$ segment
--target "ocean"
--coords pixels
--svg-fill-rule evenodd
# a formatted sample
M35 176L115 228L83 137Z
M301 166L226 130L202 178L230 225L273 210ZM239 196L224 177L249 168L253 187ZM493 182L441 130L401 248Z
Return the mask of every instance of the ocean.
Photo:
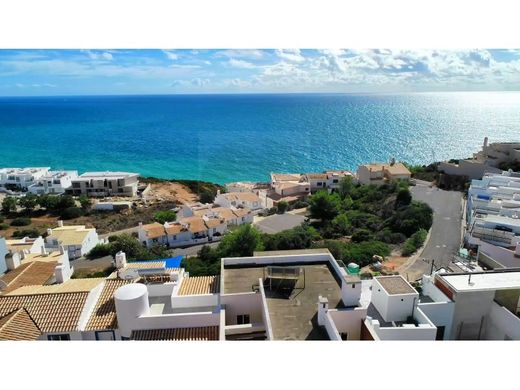
M327 169L356 169L358 164L374 161L388 161L391 157L414 164L423 164L446 159L467 157L480 150L484 137L488 136L491 142L520 140L520 92L469 92L465 93L426 93L391 95L331 94L170 95L162 96L0 97L0 167L49 166L55 169L76 169L81 172L111 170L130 171L161 178L194 179L223 183L242 180L268 181L270 172L317 172Z

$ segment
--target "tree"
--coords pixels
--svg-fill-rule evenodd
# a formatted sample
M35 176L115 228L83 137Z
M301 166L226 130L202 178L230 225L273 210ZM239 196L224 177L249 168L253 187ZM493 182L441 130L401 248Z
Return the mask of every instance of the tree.
M289 206L288 202L285 201L281 201L277 203L277 212L280 214L284 214L287 210Z
M338 192L342 200L343 199L344 199L351 194L352 190L353 189L355 185L351 176L345 176L340 180Z
M2 211L5 213L16 212L17 208L17 199L13 197L9 197L8 195L2 202Z
M71 207L75 207L76 205L76 203L74 199L71 195L63 195L59 197L59 200L57 205L58 209L63 210Z
M339 236L343 236L347 235L351 232L352 228L352 227L348 218L346 214L342 213L335 217L332 221L332 228Z
M232 232L224 236L218 247L220 257L233 257L252 256L254 251L263 250L263 245L260 231L256 228L249 224L244 224Z
M59 200L59 196L47 194L43 195L41 195L38 200L39 205L44 208L48 211L52 211L57 209L58 207Z
M32 211L38 204L38 196L34 194L29 193L25 195L26 196L20 198L18 202L20 206L28 211Z
M66 220L68 220L78 218L82 216L84 212L82 208L76 207L70 207L63 210L60 215L61 219Z
M410 192L407 188L403 188L398 191L396 199L395 206L396 209L402 207L402 206L406 206L410 204L412 200L412 196Z
M85 195L80 195L82 196L78 197L78 201L80 202L81 206L82 209L86 210L91 206L91 202L90 198Z
M128 234L122 234L115 236L111 236L112 240L110 242L110 254L114 257L119 251L123 251L126 255L129 260L140 260L146 257L146 250L137 239Z
M167 222L171 222L176 220L176 214L174 211L170 210L166 210L164 211L160 211L154 214L154 220L159 223L163 224Z
M339 198L337 194L330 194L324 190L319 191L310 198L310 207L309 207L311 218L319 219L324 222L329 221L333 219L339 214L340 206L340 202Z

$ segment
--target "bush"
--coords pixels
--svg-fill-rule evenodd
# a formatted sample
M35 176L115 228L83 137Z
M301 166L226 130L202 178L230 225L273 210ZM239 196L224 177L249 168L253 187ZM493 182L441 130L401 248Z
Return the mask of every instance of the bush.
M76 207L68 207L61 212L60 217L64 220L74 219L83 216L84 212L82 208Z
M9 226L8 224L4 223L0 223L0 230L6 230Z
M23 238L25 237L36 238L42 235L40 233L37 229L33 228L34 229L29 229L17 230L12 233L12 237L15 238Z
M154 214L154 220L159 223L163 224L166 222L171 222L176 220L176 214L174 211L170 210L166 210L164 211L160 211Z
M341 203L338 194L330 194L325 190L320 190L310 198L310 203L309 209L311 217L317 219L321 220L322 222L329 221L333 219L339 214Z
M372 239L372 232L366 229L359 229L352 235L351 239L353 242L360 243L358 242L368 241Z
M11 226L27 226L31 224L31 218L25 217L20 217L13 220L12 219Z
M10 196L6 197L5 197L2 202L2 211L5 213L14 212L16 211L17 203L17 199L13 197L8 197Z
M93 248L91 250L86 256L87 259L94 259L111 255L111 245L110 243L108 244L98 244Z
M433 211L426 203L413 201L410 205L397 210L394 216L388 219L385 223L392 231L402 233L409 237L420 229L429 230L432 224L433 218Z
M278 202L276 207L277 209L277 213L279 214L283 214L288 210L289 206L288 202L284 201L279 201L281 202Z
M403 256L409 256L417 251L423 244L425 240L427 235L427 230L421 229L415 233L409 238L405 242L403 246L402 253Z
M309 206L309 203L302 200L296 200L292 205L293 209L297 209L306 208Z

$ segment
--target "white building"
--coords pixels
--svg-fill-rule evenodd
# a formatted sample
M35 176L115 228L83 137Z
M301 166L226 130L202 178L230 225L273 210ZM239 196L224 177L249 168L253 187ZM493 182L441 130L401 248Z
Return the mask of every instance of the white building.
M138 185L138 173L120 172L108 172L87 172L72 180L71 188L67 189L67 193L75 196L84 195L95 197L124 196L134 197L137 195Z
M46 194L63 194L66 190L72 186L72 181L78 177L78 171L50 171L45 175L36 180L35 183L28 187L28 192L39 195Z
M448 274L436 274L434 283L446 296L454 302L454 309L450 339L475 340L520 340L520 272L512 270L504 270L476 273Z
M220 194L219 190L213 204L229 208L233 207L237 208L241 207L249 209L255 211L263 209L263 207L260 198L255 193L249 192L236 192Z
M75 259L85 255L98 244L103 242L99 238L95 228L87 228L83 225L64 226L62 221L58 221L58 228L47 229L48 236L45 239L45 246L51 250L58 250L60 246L63 246L68 253L70 259Z
M6 242L5 238L0 236L0 275L2 275L7 269L6 261L6 257L8 253Z
M45 175L48 175L50 167L31 167L27 168L4 168L0 169L0 186L5 187L9 185L16 186L25 191L32 185Z

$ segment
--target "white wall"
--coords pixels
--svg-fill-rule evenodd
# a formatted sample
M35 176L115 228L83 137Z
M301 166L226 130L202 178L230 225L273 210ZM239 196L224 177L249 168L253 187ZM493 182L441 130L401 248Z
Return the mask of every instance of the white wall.
M1 237L0 238L0 275L6 272L7 268L6 260L7 252L7 248L5 238Z
M216 294L203 294L199 295L172 296L171 299L172 308L193 308L195 312L197 307L208 307L217 306L219 303L219 296Z
M225 294L221 295L220 304L225 305L226 315L226 325L235 325L237 322L237 315L249 314L251 323L264 323L263 316L262 296L258 293L250 292L252 293Z
M520 340L520 318L519 318L508 310L495 302L493 302L487 319L485 332L483 337L487 340L503 340L507 338L514 340Z
M339 334L340 333L347 333L348 340L360 340L361 324L365 320L366 316L366 308L357 307L359 308L343 310L332 309L328 311L328 315L329 314Z
M454 298L455 305L451 337L453 339L458 339L459 327L463 322L463 331L466 336L477 339L482 318L486 316L490 311L495 295L495 291L470 291L466 292L458 292Z
M259 279L259 288L261 297L262 313L262 320L265 326L266 336L267 340L273 340L274 338L272 329L272 325L270 319L266 296L265 297L265 292L262 281L263 280Z
M412 325L405 325L401 327L380 327L379 321L368 319L364 323L376 333L380 340L401 340L405 341L410 340L435 340L437 331L436 327L425 324L421 324L418 326Z
M371 301L385 321L389 322L396 321L404 321L413 313L413 309L415 304L418 299L418 293L412 294L399 294L389 295L379 282L377 278L374 278L373 280Z

